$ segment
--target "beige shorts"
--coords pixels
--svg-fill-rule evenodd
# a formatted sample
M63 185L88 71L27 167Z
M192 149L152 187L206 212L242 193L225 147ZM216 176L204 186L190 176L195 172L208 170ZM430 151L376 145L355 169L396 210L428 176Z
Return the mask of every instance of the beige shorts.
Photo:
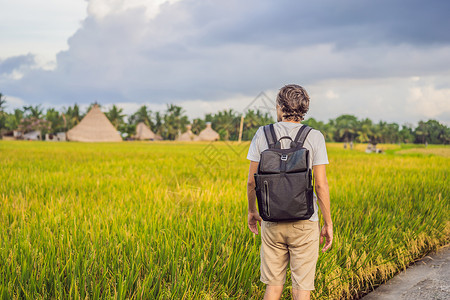
M279 286L284 285L286 278L286 272L289 261L290 265L292 284L292 288L300 290L314 290L314 284L315 272L319 251L319 240L320 230L318 221L302 220L291 222L270 222L262 221L261 226L261 275L260 279L264 284Z

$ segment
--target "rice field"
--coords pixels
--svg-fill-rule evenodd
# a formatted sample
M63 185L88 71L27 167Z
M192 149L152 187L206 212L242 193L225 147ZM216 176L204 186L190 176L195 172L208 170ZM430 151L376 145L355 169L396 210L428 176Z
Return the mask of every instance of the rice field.
M248 167L246 155L249 144L217 143L134 142L96 144L0 141L0 299L86 299L261 299L264 289L259 280L259 251L260 237L252 235L247 228L246 182ZM327 168L335 235L333 249L320 255L316 273L316 287L312 299L352 299L386 280L415 260L450 241L449 205L449 179L450 161L447 148L424 154L420 152L397 154L401 147L389 144L387 154L365 154L360 144L352 151L343 149L342 144L327 144L330 164ZM291 292L287 287L282 297L287 300Z

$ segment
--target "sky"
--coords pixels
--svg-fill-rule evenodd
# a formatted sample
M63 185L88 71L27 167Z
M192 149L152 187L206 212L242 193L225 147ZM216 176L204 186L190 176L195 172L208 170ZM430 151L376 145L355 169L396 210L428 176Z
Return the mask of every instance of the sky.
M257 107L255 99L262 91L273 101L279 89L286 84L295 83L304 86L312 99L307 117L325 121L346 113L373 120L415 125L420 120L435 119L450 126L450 32L450 1L394 0L320 0L314 1L292 0L169 0L40 0L0 0L0 91L6 98L8 111L27 105L62 108L78 103L84 110L90 103L99 102L105 111L115 103L129 115L145 104L153 111L164 111L169 103L181 105L191 119L225 109L240 112Z

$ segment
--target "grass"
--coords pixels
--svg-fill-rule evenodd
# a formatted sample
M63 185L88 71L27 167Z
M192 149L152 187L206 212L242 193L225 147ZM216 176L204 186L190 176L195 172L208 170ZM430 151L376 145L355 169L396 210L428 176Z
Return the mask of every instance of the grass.
M265 288L259 281L259 252L260 238L252 235L246 226L246 180L249 162L245 159L248 144L209 143L137 142L109 144L55 143L0 141L0 298L5 299L23 298L36 299L62 298L169 299L260 299ZM350 299L385 281L413 261L447 243L450 237L448 176L450 160L443 156L387 153L380 155L342 149L342 144L327 144L330 163L327 170L330 187L335 235L333 249L319 257L316 275L316 288L313 299ZM288 287L283 297L287 299L291 293Z

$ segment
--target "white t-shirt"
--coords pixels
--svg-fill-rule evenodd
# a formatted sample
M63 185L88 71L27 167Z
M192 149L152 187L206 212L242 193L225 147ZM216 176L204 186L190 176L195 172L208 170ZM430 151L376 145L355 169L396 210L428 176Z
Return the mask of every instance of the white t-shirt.
M308 135L303 146L309 150L310 156L309 154L310 160L309 165L312 166L324 164L329 164L324 136L319 130L312 129ZM260 127L253 138L248 151L247 159L252 161L259 162L261 152L269 148L267 142L264 132L263 127ZM278 122L274 124L274 129L278 139L283 136L290 136L293 141L299 129L304 124L288 122ZM314 208L314 212L309 220L314 221L318 221L318 207L316 194L314 192L313 198ZM290 147L290 139L283 139L281 142L281 147L285 149Z

